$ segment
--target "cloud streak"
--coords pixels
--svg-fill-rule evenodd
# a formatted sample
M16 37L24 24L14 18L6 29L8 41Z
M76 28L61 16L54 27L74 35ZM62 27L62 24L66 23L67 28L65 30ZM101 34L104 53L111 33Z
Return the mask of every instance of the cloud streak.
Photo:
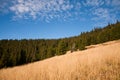
M13 17L14 20L21 19L28 19L39 20L49 22L53 20L61 20L63 21L68 20L72 18L73 21L73 19L77 19L79 20L84 18L84 16L85 16L89 17L84 19L94 20L93 21L97 20L110 21L113 19L116 19L116 15L119 15L120 13L120 1L118 0L80 0L82 1L78 0L1 0L0 5L0 12L10 12L14 14Z
M12 3L13 0L9 1L10 0L0 0L0 13L3 14L9 12L9 9L7 8L9 8L11 3ZM9 3L8 4L8 2L9 2Z
M84 0L84 2L82 2L84 6L96 6L94 7L100 6L104 4L104 1L102 0Z
M10 7L10 10L15 13L15 17L17 18L21 18L30 17L34 19L39 18L46 20L46 19L49 20L55 18L63 17L63 15L61 14L65 13L63 14L68 14L69 12L73 7L72 3L71 5L69 1L61 0L17 0L14 5Z

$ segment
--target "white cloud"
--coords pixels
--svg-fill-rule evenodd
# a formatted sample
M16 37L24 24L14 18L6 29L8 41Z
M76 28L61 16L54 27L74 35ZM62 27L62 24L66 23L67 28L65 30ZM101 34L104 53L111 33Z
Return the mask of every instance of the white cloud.
M104 4L104 1L102 0L85 0L83 3L84 6L97 6L95 7L100 6Z
M105 0L105 4L107 5L111 5L111 0Z
M112 7L114 7L116 11L120 12L120 0L113 0L111 3ZM120 13L119 12L119 14L120 14Z
M105 18L105 19L109 17L109 13L107 9L101 8L97 8L99 9L94 9L96 10L92 13L95 15L99 18Z
M112 19L110 18L115 19L117 14L118 16L120 13L120 0L1 0L0 3L0 13L4 11L12 12L14 14L13 17L15 19L30 19L32 18L34 20L38 19L49 22L49 21L56 20L65 20L72 19L73 21L73 17L75 19L82 19L82 18L86 19L99 20L101 19L105 21L105 20L108 21Z
M120 8L120 0L112 0L112 5L117 6L119 6Z
M83 15L88 16L88 19L95 21L100 21L98 22L102 21L101 22L103 21L105 23L106 21L106 23L115 21L118 16L120 13L120 0L85 0L81 2L82 4L83 11Z
M116 21L116 14L109 9L105 8L99 8L95 9L92 13L93 16L95 16L90 19L96 22L98 22L93 26L98 26L96 25L101 26L104 24L108 24L108 22L112 22L111 23Z
M4 13L2 14L9 12L8 6L12 3L13 0L9 1L10 0L0 0L0 13ZM8 2L9 2L9 3L8 4Z
M17 17L21 17L22 16L23 18L29 16L27 17L32 17L34 19L38 18L36 17L44 19L45 18L48 20L59 17L57 16L61 16L62 17L61 13L65 13L62 15L64 15L69 12L69 9L70 11L73 7L72 3L71 5L69 1L69 0L64 1L66 0L17 0L15 4L14 5L10 7L10 10L14 12L15 14L16 19Z
M13 6L15 7L10 7L11 10L16 12L21 13L21 14L29 11L29 8L26 6L22 4L18 5Z

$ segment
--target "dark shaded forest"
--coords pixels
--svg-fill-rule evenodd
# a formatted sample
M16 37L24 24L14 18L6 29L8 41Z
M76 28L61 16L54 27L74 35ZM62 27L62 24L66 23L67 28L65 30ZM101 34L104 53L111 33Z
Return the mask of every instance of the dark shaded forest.
M66 53L66 51L71 50L75 51L75 50L79 49L80 50L84 50L86 45L87 46L93 44L103 43L103 42L115 40L120 39L120 22L118 21L114 24L107 24L109 25L103 28L94 28L92 31L88 32L84 32L79 35L80 36L69 37L71 38L55 39L34 39L36 40L31 39L27 40L28 39L18 40L0 40L0 68L12 67L13 66L21 65L33 62L40 60L41 60L52 57L57 55L61 55Z

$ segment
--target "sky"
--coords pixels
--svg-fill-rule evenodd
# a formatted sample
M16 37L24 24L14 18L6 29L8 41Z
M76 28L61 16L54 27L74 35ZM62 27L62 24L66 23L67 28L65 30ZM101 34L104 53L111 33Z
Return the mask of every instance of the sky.
M117 19L118 20L120 21L120 0L0 0L0 40L5 39L55 39L68 37L80 35L81 32L89 31L95 28L96 27L104 27L109 23L115 23Z

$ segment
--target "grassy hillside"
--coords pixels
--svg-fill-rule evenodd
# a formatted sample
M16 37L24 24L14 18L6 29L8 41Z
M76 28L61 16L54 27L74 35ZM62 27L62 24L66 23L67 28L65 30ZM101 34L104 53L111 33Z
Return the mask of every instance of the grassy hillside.
M109 24L108 26L101 28L96 28L92 30L89 32L84 32L79 35L80 36L69 37L71 38L56 39L44 40L46 39L41 39L31 40L33 39L27 40L26 39L20 40L0 40L0 68L12 67L14 66L21 65L37 61L52 57L56 55L62 55L66 53L66 51L71 50L75 51L76 50L78 49L83 50L85 49L85 45L86 46L92 45L109 41L116 40L120 39L120 22L117 21L115 24Z
M89 45L89 49L88 49L81 51L77 51L70 54L60 55L62 56L56 56L52 58L46 59L45 60L36 62L21 66L13 67L14 68L1 69L0 72L0 80L120 80L120 40L116 40L118 41L109 42L102 44L94 45L93 44L91 48Z

